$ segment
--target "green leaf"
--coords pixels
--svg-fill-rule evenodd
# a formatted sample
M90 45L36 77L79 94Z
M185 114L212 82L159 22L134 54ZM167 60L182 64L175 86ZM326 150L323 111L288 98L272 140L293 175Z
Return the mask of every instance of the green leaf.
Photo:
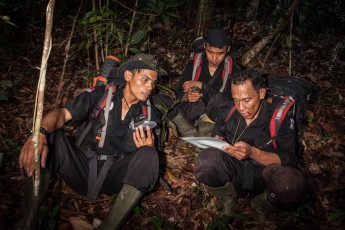
M165 10L165 6L164 2L160 1L158 1L157 4L160 10L160 12L163 12L164 8Z
M52 218L51 217L48 221L48 227L50 230L54 230L56 226L56 220Z
M164 14L160 15L162 16L165 26L166 25L170 24L170 17L168 15Z
M159 110L164 111L166 114L168 112L168 108L166 106L162 107L164 106L162 105L157 104L157 105L154 106Z
M170 1L166 3L166 9L169 8L176 8L177 7L179 2L177 1L173 1L175 0L171 1Z
M138 205L136 205L134 209L134 213L137 215L140 215L141 213L141 207Z
M345 216L345 212L343 211L336 211L338 212L333 212L328 215L327 222L332 222Z
M249 221L253 219L249 216L242 213L235 213L234 216L235 217L239 219L245 221Z
M141 30L137 32L132 38L130 43L131 45L135 45L141 41L147 34L147 31L145 30Z
M179 18L180 18L180 15L175 14L170 12L166 12L164 13L172 17Z
M143 52L141 50L134 48L129 48L129 51L132 53L137 54Z
M152 218L148 221L154 223L154 226L157 228L163 226L163 225L165 221L163 218L157 217L153 217L155 218Z
M0 101L8 101L9 100L8 97L1 93L0 94Z
M58 212L60 208L60 205L56 205L53 210L51 214L52 217L55 217Z
M45 214L46 215L48 215L50 212L49 208L47 206L43 205L40 207L41 212Z
M175 100L176 99L175 94L175 92L171 89L162 85L158 84L155 86L162 92L166 95L170 97L170 98Z

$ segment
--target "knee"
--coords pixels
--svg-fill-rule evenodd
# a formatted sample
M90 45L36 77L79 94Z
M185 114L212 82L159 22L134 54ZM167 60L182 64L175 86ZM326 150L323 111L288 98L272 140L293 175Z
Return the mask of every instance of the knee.
M140 158L140 161L147 162L154 162L158 161L158 153L154 148L147 146L143 146L139 148L136 154L137 157Z
M200 153L196 161L196 165L199 170L202 170L209 171L217 168L217 163L220 159L221 161L220 152L213 148L208 148L210 149L206 149Z

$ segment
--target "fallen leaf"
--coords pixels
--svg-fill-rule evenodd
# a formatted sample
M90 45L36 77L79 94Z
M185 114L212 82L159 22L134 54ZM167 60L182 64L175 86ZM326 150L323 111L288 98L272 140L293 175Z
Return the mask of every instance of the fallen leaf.
M92 230L93 228L93 226L84 220L83 220L78 217L70 217L69 220L74 230Z

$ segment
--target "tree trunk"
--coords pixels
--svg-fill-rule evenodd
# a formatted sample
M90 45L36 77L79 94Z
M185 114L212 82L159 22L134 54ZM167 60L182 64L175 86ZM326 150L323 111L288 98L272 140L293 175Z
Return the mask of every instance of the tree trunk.
M252 21L250 20L255 21L257 9L259 4L259 0L252 0L250 1L245 13L245 18L247 22Z
M203 35L209 28L211 26L213 13L214 5L213 0L200 0L198 9L197 16L196 25L195 38L197 38Z
M29 200L28 210L24 214L21 221L20 221L19 225L25 223L24 226L19 227L22 229L35 229L35 224L37 223L35 217L36 217L40 202L43 197L42 191L44 183L41 182L42 176L40 170L40 158L38 150L39 142L39 131L41 123L43 111L44 95L46 79L46 72L48 60L50 53L52 45L52 41L51 34L53 22L53 17L55 2L55 0L50 0L47 6L46 15L46 26L44 44L41 63L40 73L36 96L34 116L33 133L33 137L32 141L34 146L34 175L32 178L28 178L26 183L27 189L24 198L24 203ZM45 182L47 180L42 180Z
M241 61L243 66L247 66L250 61L268 44L270 40L276 36L290 21L292 18L292 14L299 4L301 0L295 0L290 7L285 15L284 15L278 20L276 28L274 29L269 30L268 35L260 40L257 44L255 44L253 48L245 53L242 58Z
M58 91L55 103L55 109L57 109L58 108L60 103L59 104L60 95L64 82L64 76L67 63L67 62L69 59L70 54L69 54L71 42L74 32L76 23L82 6L83 4L83 0L81 0L78 10L73 21L72 29L71 30L70 35L66 44L65 49L65 58L64 60L62 72L60 76L59 82Z
M97 33L95 29L93 29L94 44L95 60L96 69L98 70L100 69L99 64L98 48ZM95 0L92 0L92 8L94 12L96 9L96 5Z

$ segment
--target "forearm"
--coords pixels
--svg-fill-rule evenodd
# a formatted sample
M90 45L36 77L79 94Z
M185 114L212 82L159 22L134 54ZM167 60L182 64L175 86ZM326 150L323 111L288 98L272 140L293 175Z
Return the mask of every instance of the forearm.
M54 131L59 129L68 121L72 119L71 115L66 108L63 108L52 112L48 114L43 118L41 123L41 127L45 128L49 133L54 132Z
M252 146L251 147L251 153L250 158L251 158L264 165L268 165L270 164L277 163L281 164L281 161L278 155L274 153L264 151Z

